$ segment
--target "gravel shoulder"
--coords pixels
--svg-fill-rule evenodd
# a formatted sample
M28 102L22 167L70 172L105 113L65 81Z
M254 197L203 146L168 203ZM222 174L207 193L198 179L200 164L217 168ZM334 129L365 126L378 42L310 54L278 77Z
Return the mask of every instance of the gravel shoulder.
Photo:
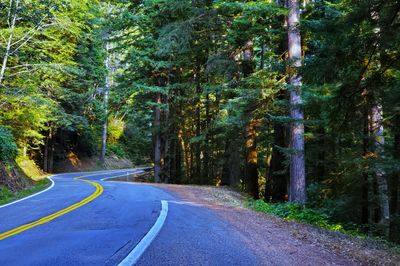
M243 239L265 265L386 265L400 265L400 254L375 240L353 237L319 228L315 226L286 220L250 210L244 207L244 196L237 192L225 187L198 186L180 185L151 184L178 196L182 200L199 204L211 210L237 230Z

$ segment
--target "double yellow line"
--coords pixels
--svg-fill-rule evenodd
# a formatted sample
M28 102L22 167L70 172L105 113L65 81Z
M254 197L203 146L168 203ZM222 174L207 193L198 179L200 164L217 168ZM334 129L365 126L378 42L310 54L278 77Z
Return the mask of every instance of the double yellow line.
M7 238L25 231L32 228L49 222L84 205L92 201L98 197L103 193L103 187L99 184L95 182L88 180L82 180L81 178L98 175L101 173L86 175L74 178L74 180L79 180L93 185L96 189L94 193L80 201L68 207L49 215L42 218L33 222L29 223L23 225L5 232L0 234L0 241Z

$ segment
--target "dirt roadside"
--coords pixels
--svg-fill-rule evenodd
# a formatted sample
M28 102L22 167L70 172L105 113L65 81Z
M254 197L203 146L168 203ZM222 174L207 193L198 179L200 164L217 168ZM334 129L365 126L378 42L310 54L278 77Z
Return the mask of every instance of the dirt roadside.
M152 184L175 194L184 201L194 202L210 209L235 228L249 246L266 265L386 265L400 265L400 255L376 241L347 236L340 233L328 231L314 226L291 221L287 221L280 218L258 213L243 207L243 195L228 188L200 186L166 185L157 185Z

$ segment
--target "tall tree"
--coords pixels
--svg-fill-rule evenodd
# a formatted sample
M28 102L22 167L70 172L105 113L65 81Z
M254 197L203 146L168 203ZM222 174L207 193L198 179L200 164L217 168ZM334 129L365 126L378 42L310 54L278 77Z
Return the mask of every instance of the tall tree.
M100 157L100 163L104 163L107 147L107 135L108 123L109 109L108 111L110 88L110 76L111 72L110 61L110 29L104 24L105 29L103 35L103 40L105 52L105 67L106 71L105 75L104 88L103 92L104 96L103 102L104 106L104 119L103 124L102 137ZM107 2L107 8L105 14L106 19L111 15L112 8L110 2Z
M303 205L306 201L306 188L305 169L304 146L304 117L302 107L301 84L302 86L301 75L299 71L302 64L302 54L300 28L300 19L299 0L289 0L288 30L289 72L289 95L291 124L290 129L290 146L291 150L290 159L290 187L289 200L293 202L297 202Z

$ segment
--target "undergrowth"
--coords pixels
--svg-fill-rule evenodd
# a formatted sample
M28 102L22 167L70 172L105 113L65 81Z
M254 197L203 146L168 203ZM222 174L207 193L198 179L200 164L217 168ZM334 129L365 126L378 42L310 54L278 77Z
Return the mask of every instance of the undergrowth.
M351 229L346 229L343 225L338 223L334 223L330 221L330 217L326 213L321 210L308 208L304 207L301 205L293 203L267 203L262 200L248 200L246 204L248 207L256 211L281 217L288 220L292 220L315 225L329 230L342 232L348 234L361 236L362 234L357 228Z

